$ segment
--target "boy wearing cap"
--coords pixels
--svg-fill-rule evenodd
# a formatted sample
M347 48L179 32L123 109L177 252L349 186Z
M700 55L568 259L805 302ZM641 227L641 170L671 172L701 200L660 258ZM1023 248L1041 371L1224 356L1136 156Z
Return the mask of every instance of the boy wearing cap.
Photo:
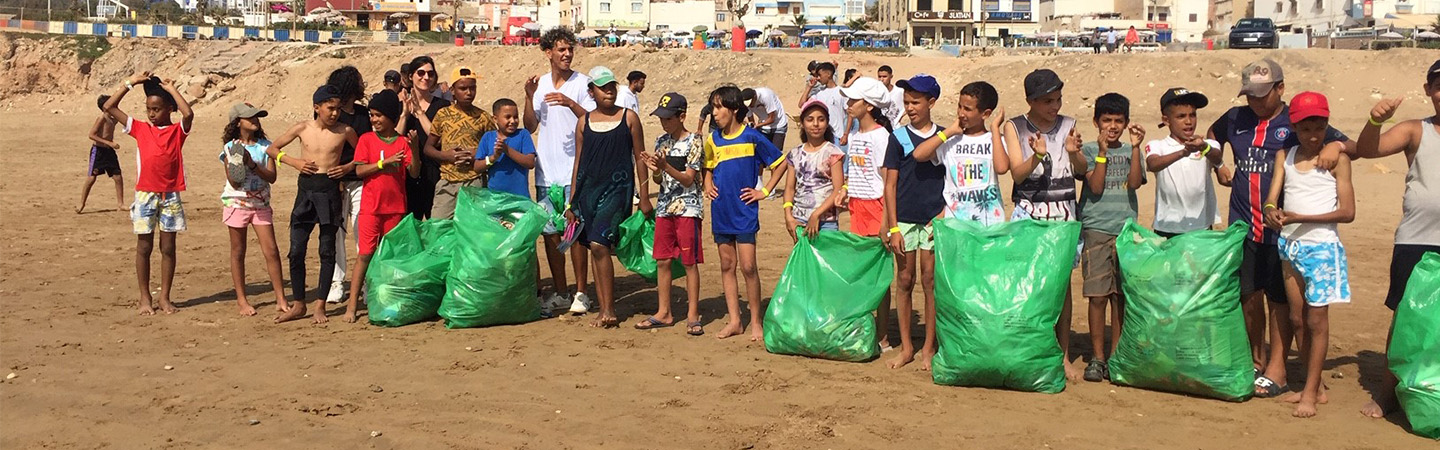
M353 170L354 163L340 164L341 153L346 144L354 145L359 140L353 129L339 121L340 103L339 90L329 84L318 87L312 97L316 118L296 123L267 150L267 154L278 162L289 165L299 171L297 182L298 188L291 215L289 260L292 291L292 298L299 304L275 318L277 323L302 317L306 311L305 299L306 255L310 234L319 226L320 284L313 312L313 323L327 323L324 304L329 292L336 262L336 234L344 219L341 210L341 202L345 201L338 179ZM284 148L298 138L302 142L301 156L288 156Z
M1390 271L1389 289L1385 304L1393 311L1397 310L1415 267L1427 253L1440 253L1440 182L1435 178L1440 172L1440 60L1436 60L1426 72L1425 94L1430 99L1434 114L1427 118L1404 121L1381 133L1382 125L1392 118L1401 102L1399 98L1385 99L1375 105L1357 143L1357 158L1380 158L1404 152L1409 165L1402 205L1402 217L1397 227ZM1374 398L1362 408L1362 413L1369 417L1380 418L1397 408L1394 388L1398 381L1390 372L1385 371L1381 387L1372 391Z
M532 77L525 84L526 100L523 121L526 131L537 132L535 186L536 201L551 215L562 213L571 194L571 179L575 163L577 126L579 118L597 107L588 87L590 78L571 69L577 41L573 33L561 26L545 31L539 43L547 58L550 70L545 74ZM568 286L566 280L563 254L557 249L565 223L552 220L542 231L548 264L555 291L542 302L542 309L549 311L569 307L572 312L582 314L590 309L590 301L583 288L586 284L588 262L572 251L571 260L577 279L576 289L566 299Z
M931 110L942 93L938 82L930 75L920 74L896 84L896 88L903 90L903 107L910 124L896 130L889 138L884 159L886 189L884 195L888 223L897 224L890 229L889 246L896 255L897 268L893 284L897 310L901 343L900 353L887 363L891 369L903 367L914 360L916 352L911 338L912 297L918 262L927 326L923 348L929 355L935 350L934 314L934 263L932 221L942 214L944 206L945 169L935 158L917 159L914 153L916 145L927 140L939 131L931 118ZM886 323L889 305L882 303L878 316L882 323Z
M1351 223L1356 215L1349 156L1341 153L1333 169L1320 168L1317 161L1323 146L1338 151L1343 144L1336 142L1325 143L1329 115L1328 100L1317 92L1304 92L1292 99L1289 111L1290 123L1300 143L1277 151L1272 182L1263 210L1266 227L1280 232L1277 242L1284 272L1284 282L1289 301L1291 326L1297 334L1304 332L1300 352L1306 372L1304 389L1281 400L1298 404L1292 415L1303 419L1317 414L1317 404L1327 402L1321 377L1328 347L1328 305L1350 302L1350 291L1345 250L1339 239L1337 223ZM1267 373L1280 373L1278 380L1284 380L1283 356L1287 345L1285 341L1271 341L1272 356ZM1282 196L1286 199L1283 208L1276 206Z
M162 255L161 294L159 306L167 315L176 311L170 296L176 260L176 233L186 229L185 213L179 192L186 190L182 148L194 122L194 114L189 104L169 80L163 82L146 71L128 78L122 87L105 102L102 108L111 119L124 125L124 131L136 140L138 174L135 189L135 200L130 209L132 228L137 236L136 266L140 295L140 315L150 315L154 313L150 284L150 259L157 230L160 235L160 251ZM119 104L127 92L137 85L143 86L147 121L137 121L120 109ZM170 120L174 111L180 112L182 121L177 125Z
M658 308L656 313L635 326L638 330L671 325L675 321L670 311L672 285L671 260L678 258L685 268L688 305L686 322L688 335L699 336L704 334L698 311L700 288L698 265L703 262L703 244L701 240L701 225L703 213L702 195L699 180L704 158L704 138L685 129L684 122L688 105L686 98L676 92L664 94L652 114L659 118L665 133L657 139L654 153L647 158L646 164L660 188L655 209L656 221L653 255L657 262L657 280Z
M273 225L273 211L270 204L272 183L276 181L277 172L275 162L265 153L271 143L266 137L259 120L269 113L246 103L237 103L229 110L229 123L224 129L222 139L224 144L218 158L229 173L231 158L237 156L242 159L246 170L243 180L228 179L222 190L223 220L229 231L231 255L230 263L239 313L243 316L254 316L256 312L245 292L245 258L248 229L253 228L259 241L275 296L277 312L284 312L290 308L284 296L283 279Z
M1264 298L1269 298L1270 341L1280 341L1283 350L1291 339L1290 321L1285 314L1285 297L1280 256L1276 243L1279 234L1263 225L1263 198L1270 190L1276 152L1299 144L1291 127L1289 109L1283 101L1285 83L1282 68L1272 60L1266 59L1249 64L1242 70L1240 95L1246 96L1247 105L1231 108L1209 128L1208 137L1231 149L1236 167L1231 186L1229 222L1240 221L1250 226L1250 233L1243 246L1240 280L1243 311L1245 315L1253 362L1257 368L1279 368L1274 371L1267 369L1256 381L1256 395L1266 399L1283 393L1288 387L1283 384L1284 352L1269 355L1276 363L1268 364L1266 338L1266 315ZM1317 167L1332 170L1340 152L1340 148L1325 147L1317 161ZM1325 142L1341 141L1348 147L1354 144L1344 134L1328 127Z
M1075 174L1082 174L1087 171L1086 163L1081 152L1081 138L1073 118L1061 115L1063 83L1056 73L1049 69L1038 69L1027 75L1023 83L1029 112L1012 118L1000 132L1009 158L1011 174L1014 180L1012 198L1015 203L1011 220L1029 219L1051 221L1073 221L1078 218ZM1070 381L1078 381L1083 375L1081 370L1070 363L1071 293L1067 286L1061 316L1056 328L1058 341L1065 354L1062 364ZM1081 249L1078 242L1075 265L1079 266Z
M451 105L438 111L431 125L425 149L426 156L440 162L441 179L436 185L431 217L437 219L453 219L459 192L462 187L470 186L483 187L482 172L476 171L474 149L478 148L480 138L483 134L496 128L493 117L489 113L474 105L476 94L476 75L466 67L455 68L450 88L454 100Z
M420 163L412 159L409 140L397 131L397 123L404 123L409 112L393 91L383 90L371 97L368 112L373 131L359 137L355 155L355 173L364 180L356 231L359 255L354 266L351 288L343 320L348 323L355 323L359 297L369 263L383 235L395 227L407 212L406 189L406 178L420 175Z
M1116 240L1126 220L1138 218L1138 202L1136 191L1144 182L1140 147L1144 140L1145 130L1130 121L1130 101L1119 93L1108 93L1096 98L1093 121L1097 131L1097 140L1083 145L1081 152L1086 164L1078 208L1079 217L1082 224L1082 295L1089 299L1088 321L1090 338L1094 355L1084 371L1084 380L1098 383L1109 378L1107 356L1112 355L1121 335L1123 298L1119 289L1119 272ZM1106 309L1110 311L1110 347L1105 345Z
M1166 138L1150 141L1145 148L1145 167L1157 177L1153 230L1167 239L1192 231L1208 229L1221 221L1211 173L1223 180L1228 179L1219 150L1220 144L1196 134L1198 110L1208 106L1208 99L1204 94L1181 87L1167 89L1160 99L1162 119L1161 127L1168 127L1170 133Z

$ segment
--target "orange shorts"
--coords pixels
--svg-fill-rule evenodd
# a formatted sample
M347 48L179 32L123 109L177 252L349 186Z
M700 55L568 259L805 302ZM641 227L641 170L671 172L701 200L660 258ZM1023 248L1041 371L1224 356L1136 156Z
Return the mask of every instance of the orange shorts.
M865 237L879 237L882 225L884 212L882 199L862 199L850 198L848 208L851 215L851 232Z

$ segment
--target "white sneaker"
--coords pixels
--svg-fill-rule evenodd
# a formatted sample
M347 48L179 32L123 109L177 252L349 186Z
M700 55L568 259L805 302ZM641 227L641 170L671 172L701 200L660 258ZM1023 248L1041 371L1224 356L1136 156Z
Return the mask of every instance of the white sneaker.
M550 295L540 299L541 310L544 312L551 312L564 309L568 306L565 298L557 293L553 293Z
M572 302L569 309L570 313L577 315L582 315L588 312L592 308L593 304L585 293L581 292L574 293L573 302Z
M331 304L335 304L342 303L345 299L344 282L333 282L326 299L326 303Z

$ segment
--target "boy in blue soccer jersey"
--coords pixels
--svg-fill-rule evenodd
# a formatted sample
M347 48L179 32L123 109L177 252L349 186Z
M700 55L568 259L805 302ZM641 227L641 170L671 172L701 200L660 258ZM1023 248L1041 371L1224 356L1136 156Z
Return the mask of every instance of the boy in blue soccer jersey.
M739 87L725 86L713 91L709 97L714 121L719 126L711 130L704 144L705 168L705 197L711 200L712 229L721 259L722 276L729 317L729 321L716 337L723 339L737 335L745 330L741 320L738 295L737 262L746 282L746 296L751 312L750 327L751 342L763 341L761 298L761 288L755 253L756 235L759 230L758 201L767 197L783 178L785 168L783 155L772 143L757 131L744 125L741 119L748 114ZM762 169L769 167L772 171L770 180L759 190L752 188Z

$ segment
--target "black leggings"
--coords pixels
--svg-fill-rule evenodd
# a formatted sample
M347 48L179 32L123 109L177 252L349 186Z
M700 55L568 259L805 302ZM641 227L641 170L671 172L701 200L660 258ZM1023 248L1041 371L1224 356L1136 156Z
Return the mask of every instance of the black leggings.
M303 301L306 297L306 258L310 236L316 225L315 223L291 223L289 260L292 292L292 300ZM320 224L319 249L320 266L318 299L326 299L329 293L336 263L336 233L340 227L336 225L328 225Z

